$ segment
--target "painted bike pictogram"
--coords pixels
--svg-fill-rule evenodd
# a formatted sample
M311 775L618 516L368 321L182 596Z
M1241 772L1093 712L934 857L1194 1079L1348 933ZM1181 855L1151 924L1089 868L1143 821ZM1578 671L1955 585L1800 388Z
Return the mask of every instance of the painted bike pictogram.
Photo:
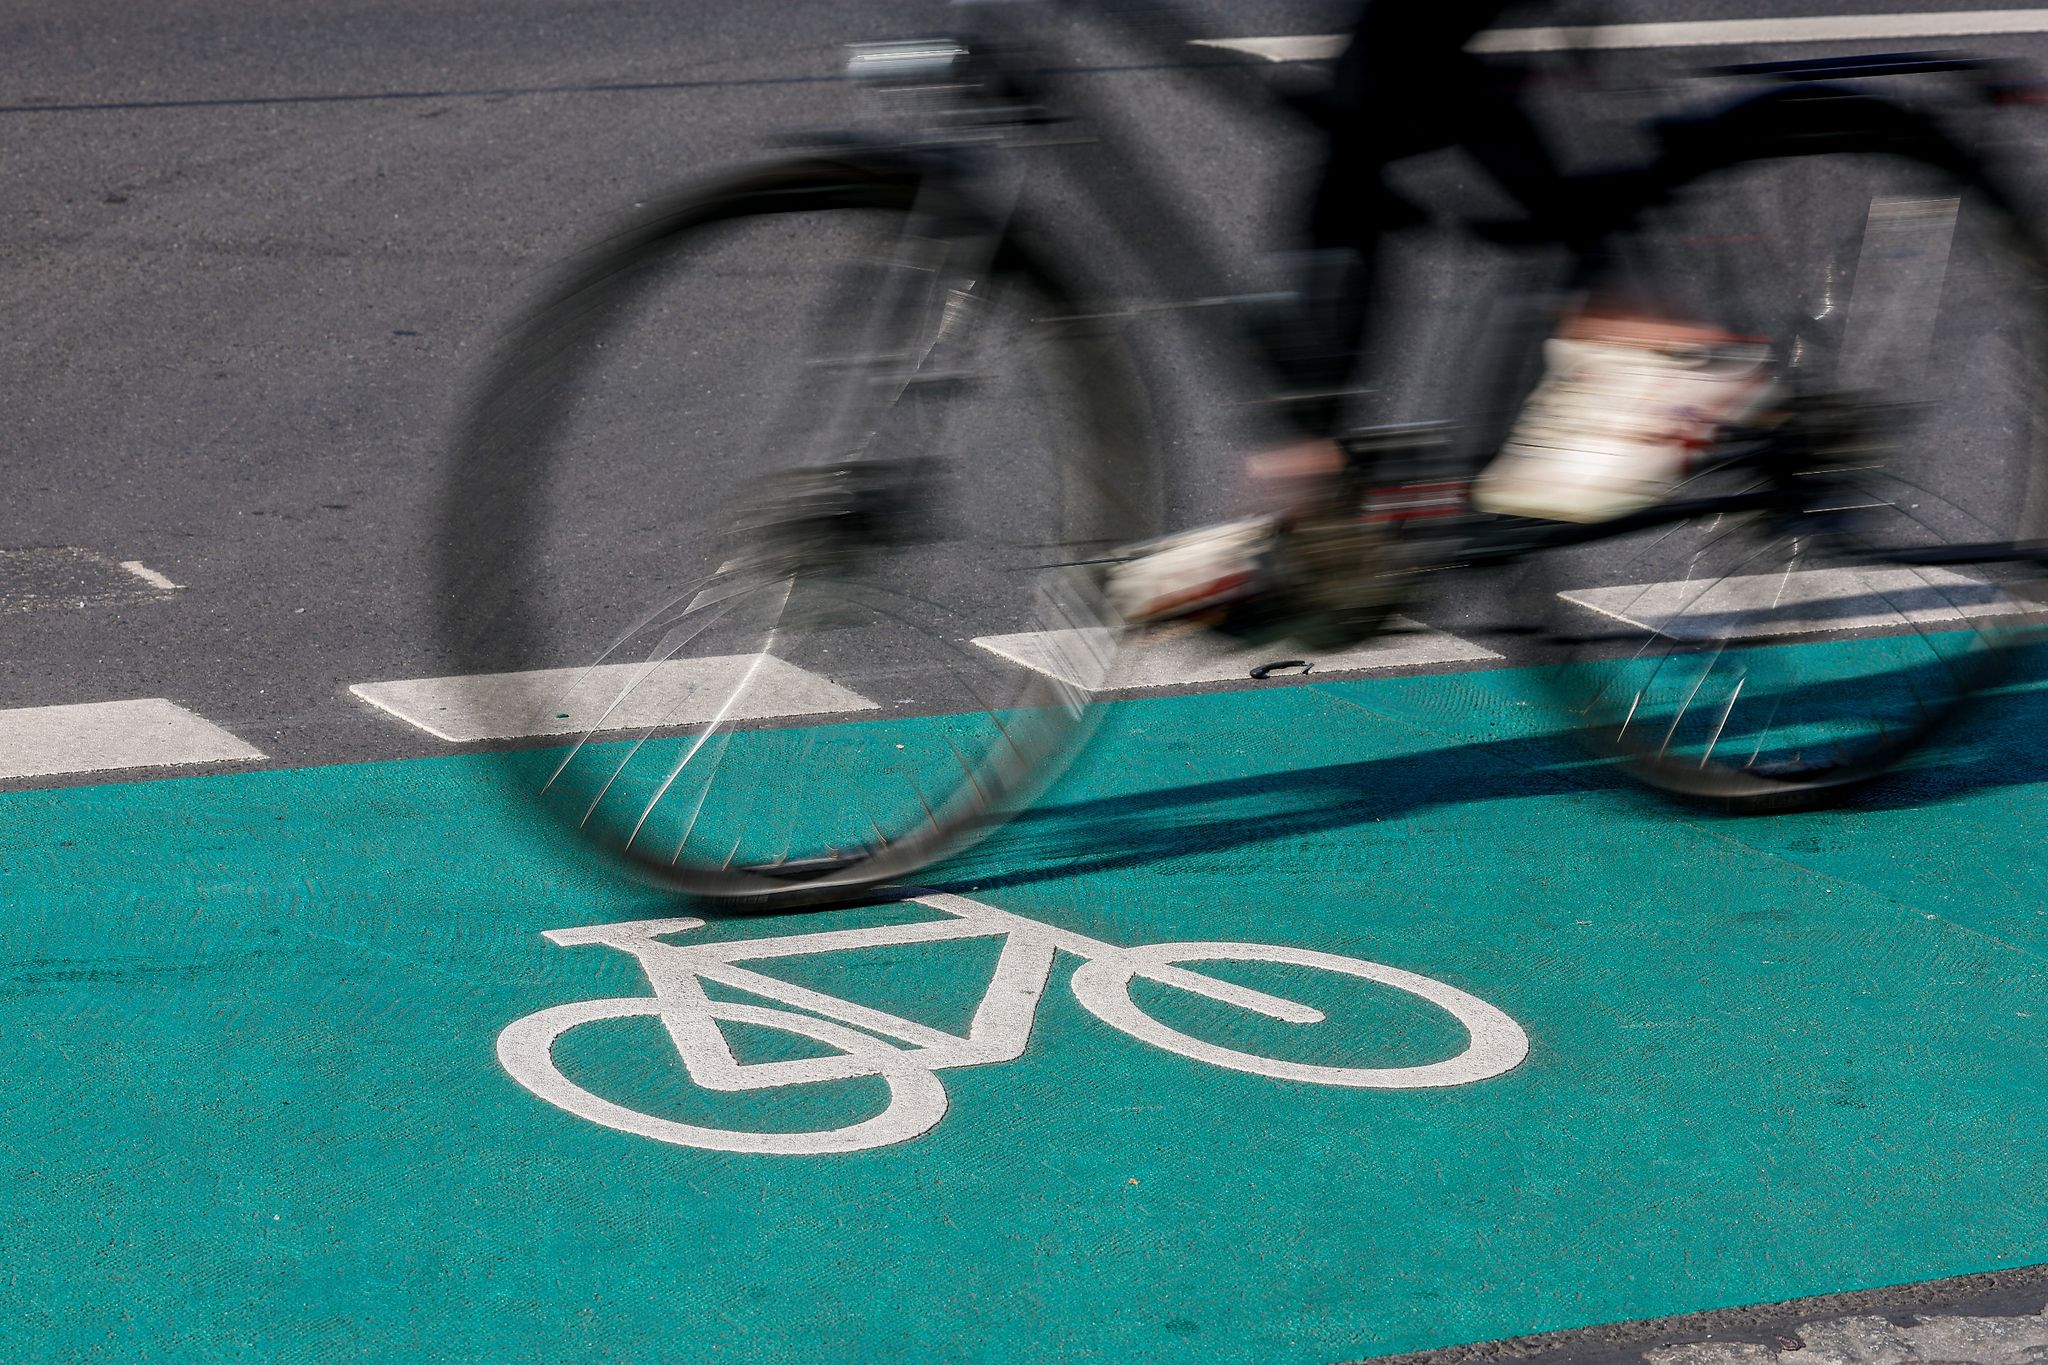
M913 901L946 917L923 922L704 944L673 944L662 939L704 926L698 918L657 919L550 931L544 937L561 946L601 944L634 954L648 975L654 995L580 1001L553 1006L513 1021L498 1037L497 1056L509 1075L541 1098L592 1122L669 1143L717 1150L785 1154L845 1153L905 1141L931 1130L945 1115L948 1101L939 1070L1012 1061L1023 1054L1058 951L1084 958L1070 979L1078 1003L1104 1023L1145 1043L1219 1067L1300 1082L1359 1088L1405 1089L1461 1085L1502 1075L1527 1057L1528 1036L1508 1015L1474 996L1431 978L1381 964L1307 949L1239 942L1181 942L1119 947L956 895L930 893ZM1407 992L1448 1012L1470 1036L1464 1050L1442 1061L1392 1068L1317 1065L1236 1051L1177 1031L1144 1012L1132 999L1131 984L1141 978L1288 1023L1313 1025L1326 1017L1315 1008L1190 970L1182 964L1226 961L1288 964L1363 979ZM740 1093L869 1076L885 1081L889 1100L880 1114L843 1127L811 1132L750 1132L700 1126L640 1112L597 1096L565 1076L552 1055L558 1039L583 1025L633 1016L661 1020L693 1083L707 1090ZM741 967L740 962L868 948L991 937L1004 940L997 962L965 1038ZM794 1033L837 1050L832 1056L740 1063L719 1027L725 1021ZM702 988L710 980L788 1008L715 1001Z

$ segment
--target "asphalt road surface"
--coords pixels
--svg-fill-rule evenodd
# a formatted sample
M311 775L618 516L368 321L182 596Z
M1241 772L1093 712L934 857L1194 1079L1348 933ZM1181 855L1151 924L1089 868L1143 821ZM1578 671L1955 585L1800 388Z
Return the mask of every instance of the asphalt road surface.
M406 1096L377 1088L378 1059L317 1020L348 982L400 999L416 976L485 1020L407 1077L432 1086L434 1142L401 1147L419 1171L453 1148L503 1152L490 1254L512 1257L530 1235L573 1270L579 1294L654 1244L549 1219L574 1200L566 1171L608 1169L597 1190L646 1211L698 1176L681 1165L641 1170L641 1141L545 1107L493 1071L505 1125L483 1134L461 1085L505 1022L562 1000L556 948L538 932L674 913L662 900L542 865L507 834L434 842L466 809L464 759L447 738L353 689L434 677L458 666L437 631L436 512L459 431L495 346L561 263L679 185L776 153L807 131L900 117L841 81L844 42L929 34L959 22L939 3L791 0L775 5L180 1L142 10L107 0L22 0L0 16L0 712L127 704L19 723L0 759L17 851L10 869L49 940L24 972L54 1019L100 1018L221 970L224 985L177 1017L267 1018L271 1000L297 1021L249 1075L321 1077L340 1126L208 1091L207 1119L273 1134L237 1163L205 1154L217 1137L167 1144L147 1122L84 1136L60 1116L20 1116L30 1155L99 1170L108 1154L208 1194L153 1234L189 1258L238 1350L273 1353L291 1314L235 1300L218 1266L267 1265L256 1205L275 1222L353 1199L361 1184L392 1184L377 1147ZM1412 1359L1636 1360L1660 1343L1747 1342L1755 1351L1877 1337L1812 1324L1913 1313L2005 1322L1981 1331L2016 1352L2039 1348L2039 1103L1986 1078L2039 1060L2039 854L2015 833L2029 823L2024 779L1990 778L1935 828L1888 804L1769 827L1685 826L1605 789L1540 779L1541 822L1522 820L1504 773L1549 752L1509 690L1485 679L1521 660L1511 585L1476 582L1416 610L1423 645L1393 676L1330 691L1209 692L1211 682L1169 669L1155 701L1185 719L1230 778L1300 815L1329 794L1275 777L1293 765L1342 762L1345 781L1394 794L1385 813L1402 846L1339 877L1341 819L1259 846L1260 910L1223 899L1147 922L1148 892L1117 854L1084 849L1118 841L1173 862L1183 887L1261 811L1210 783L1182 744L1133 709L1130 773L1195 784L1172 799L1215 820L1203 848L1177 844L1174 821L1119 785L1129 774L1087 770L1011 864L974 864L949 886L1102 939L1297 941L1412 963L1453 980L1535 1037L1530 1069L1500 1082L1498 1107L1446 1121L1441 1110L1401 1110L1384 1140L1407 1173L1383 1209L1330 1179L1288 1204L1289 1236L1255 1256L1228 1245L1351 1109L1289 1109L1228 1194L1243 1222L1177 1222L1168 1203L1139 1208L1154 1176L1140 1163L1054 1153L1002 1178L1024 1192L928 1211L919 1204L918 1265L937 1276L960 1256L955 1211L1009 1229L985 1263L1028 1285L1031 1268L1073 1257L1065 1197L1087 1185L1093 1253L1132 1252L1135 1278L1093 1281L1081 1257L1061 1271L1069 1295L1037 1338L1014 1325L1045 1308L999 1294L1012 1323L984 1339L956 1295L919 1338L861 1306L857 1258L831 1230L887 1243L904 1207L1031 1117L1093 1093L1094 1044L1072 1071L1035 1070L1013 1100L962 1081L960 1110L986 1105L989 1128L948 1120L966 1152L841 1188L838 1166L780 1187L737 1160L717 1168L665 1249L696 1236L727 1243L724 1325L706 1331L737 1354L818 1356L836 1318L876 1349L1024 1359L1054 1341L1077 1356L1160 1354L1176 1343L1232 1359L1340 1360L1439 1346ZM1506 1192L1546 1184L1547 1218L1599 1205L1605 1163L1670 1134L1653 1105L1593 1139L1574 1131L1554 1097L1517 1110L1510 1087L1598 1069L1566 1041L1586 1001L1648 980L1664 1013L1616 1008L1613 1028L1651 1031L1701 1018L1718 991L1798 999L1794 1014L1633 1056L1627 1084L1654 1090L1667 1069L1731 1059L1686 1130L1690 1158L1664 1154L1631 1181L1750 1181L1756 1172L1701 1136L1771 1113L1779 1047L1840 1013L1882 1013L1897 1047L1880 1064L1929 1065L1913 1013L1938 1011L1943 983L1969 982L1965 1021L1933 1033L1971 1060L1943 1083L1844 1079L1813 1132L1854 1145L1844 1186L1858 1199L1911 1186L1884 1154L1923 1145L1932 1203L1968 1224L1973 1239L1939 1256L1942 1221L1874 1213L1888 1242L1866 1256L1822 1201L1790 1214L1782 1248L1757 1231L1768 1220L1777 1148L1743 1198L1702 1205L1725 1211L1699 1268L1670 1248L1704 1244L1662 1226L1637 1287L1618 1269L1653 1225L1591 1217L1572 1246L1602 1269L1584 1293L1564 1268L1519 1301L1513 1278L1548 1244L1522 1226L1501 1271L1488 1259L1484 1208ZM1310 148L1300 132L1201 105L1174 67L1076 24L1061 26L1067 80L1123 117L1154 147L1150 165L1202 212L1226 292L1266 288ZM1237 494L1243 418L1167 312L1130 325L1154 371L1176 525L1226 514ZM1459 371L1468 261L1449 247L1404 246L1385 387L1375 411L1389 419L1442 416L1443 389ZM1548 89L1539 98L1578 154L1627 150L1639 117L1702 88L1677 81L1701 50L1652 49L1618 56L1594 87ZM228 1053L160 1013L134 1031L132 1073L111 1053L60 1075L110 1110L175 1112L189 1074L229 1075ZM1382 943L1284 905L1303 881L1340 880L1357 897L1446 863L1475 868L1471 892L1410 888L1433 906ZM1314 1229L1377 1237L1382 1217L1391 1269L1383 1318L1324 1292L1287 1266L1318 1246ZM332 1253L349 1272L436 1264L401 1199L311 1250L294 1242L287 1280ZM774 1207L806 1220L811 1288L841 1306L778 1327L776 1270L752 1224L711 1214ZM477 1306L494 1302L486 1273L452 1284L415 1322L438 1321L481 1354L545 1353L564 1321L526 1315L494 1339ZM1537 1178L1496 1152L1478 1194L1445 1181L1431 1123L1476 1136L1527 1129L1547 1172ZM416 1308L398 1291L306 1319L336 1348L433 1349L400 1321ZM1204 30L1229 39L1328 34L1344 6L1269 2L1193 9ZM1607 934L1608 911L1673 910L1587 949L1584 970L1513 938L1534 894L1546 934ZM124 1290L94 1291L32 1323L79 1355L109 1349L97 1330ZM1736 883L1717 957L1692 972L1687 886ZM1197 1114L1211 1168L1260 1139L1231 1134L1233 1105L1260 1106L1263 1092L1220 1090ZM298 966L260 991L221 963L263 960L265 923L296 923ZM52 1277L77 1270L55 1226L63 1185L21 1168L38 1191L37 1264ZM1417 185L1449 202L1484 208L1489 191L1451 158L1416 167ZM1812 983L1762 981L1734 934L1780 934L1767 965L1813 953ZM2005 110L1985 135L2026 163L2048 147L2036 110ZM1730 2L1599 16L1604 23L1793 17ZM1746 41L1707 50L1714 61L1869 49L1871 43ZM1067 241L1099 240L1066 181L1032 182ZM1353 751L1317 750L1304 737L1359 708L1385 723ZM1840 890L1848 919L1801 939L1786 908ZM748 319L749 339L765 356L800 346L801 327L770 312ZM187 931L164 907L243 905L267 883L282 897ZM149 926L113 978L86 961L123 934L122 906ZM231 1252L209 1261L210 1198L249 1214ZM1106 296L1140 299L1128 261L1107 249L1088 261ZM1947 882L1910 862L1917 839L1990 853L1959 857ZM413 961L408 916L437 920L459 952ZM1967 45L2048 63L2048 34L2008 33ZM1117 1297L1124 1283L1167 1283L1182 1243L1201 1253L1169 1291L1137 1305ZM1160 1199L1208 1208L1199 1180L1160 1167ZM1244 1314L1197 1336L1204 1307L1248 1284ZM1527 891L1584 874L1600 912L1577 918L1563 891ZM1926 5L1803 4L1798 15L1925 13ZM438 1034L448 1019L408 1006L368 1019ZM1974 1340L1962 1326L1840 1360L1896 1360L1915 1342ZM1823 1189L1831 1161L1802 1148L1792 1184ZM435 1225L447 1236L471 1207L434 1185ZM641 980L620 966L586 992L636 999ZM608 563L601 543L568 544L559 562L579 571ZM638 1344L657 1342L654 1281L631 1323ZM993 599L963 638L1018 628ZM1493 1348L1469 1344L1554 1327L1584 1334ZM1434 1280L1468 1285L1467 1309L1431 1306ZM1900 974L1927 981L1911 1000L1869 1002ZM301 1183L303 1151L343 1154L319 1180ZM716 445L715 402L678 441ZM142 1204L109 1194L102 1217L122 1230ZM1657 1356L1677 1363L1768 1360L1772 1354ZM267 1181L305 1198L275 1211L259 1197ZM204 783L137 783L145 775L242 774ZM2032 725L2038 703L2008 699L2005 723ZM535 903L474 882L479 865ZM1303 69L1245 57L1256 78ZM518 1281L534 1303L547 1298L546 1275ZM440 757L456 766L345 764ZM187 1347L229 1349L194 1325ZM1559 850L1591 849L1597 877ZM1445 947L1469 925L1484 947Z
M837 80L843 42L942 29L958 16L944 6L811 4L754 13L701 5L301 7L288 16L236 5L190 5L142 17L93 5L23 6L7 17L5 256L7 468L0 546L44 551L10 561L1 678L14 708L167 697L284 764L434 752L436 741L367 707L350 686L450 672L432 626L434 511L451 444L494 342L560 263L672 187L763 156L771 139L895 115ZM1268 287L1308 149L1294 130L1208 109L1151 57L1069 25L1062 32L1087 94L1133 122L1158 173L1190 194L1236 288ZM1443 416L1441 387L1462 373L1457 261L1405 260L1386 416ZM1244 429L1214 404L1162 401L1176 525L1228 511ZM1613 88L1563 124L1567 145L1608 146L1651 99L1679 98L1661 77L1692 52L1619 58ZM1265 5L1196 17L1222 36L1328 32L1342 7ZM1173 396L1212 395L1214 378L1173 353L1164 324L1132 327ZM1480 587L1435 609L1452 630L1499 620ZM1429 183L1468 206L1485 194L1472 170L1441 157ZM1719 57L1841 50L1839 46L1717 50ZM2023 115L1998 126L2001 141L2035 136ZM171 592L118 567L132 562L179 586ZM2041 45L2022 34L1995 43L2022 57ZM1103 270L1112 291L1128 279L1112 255ZM1743 10L1708 7L1694 18L1741 17ZM757 343L784 345L771 318Z

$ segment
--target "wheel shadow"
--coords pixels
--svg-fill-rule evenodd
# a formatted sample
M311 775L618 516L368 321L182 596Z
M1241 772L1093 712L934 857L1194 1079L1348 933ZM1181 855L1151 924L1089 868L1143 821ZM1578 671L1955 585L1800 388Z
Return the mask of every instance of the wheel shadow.
M936 889L1018 885L1135 868L1195 855L1278 844L1432 810L1501 800L1580 796L1614 803L1618 815L1742 821L1768 819L1669 798L1637 784L1613 764L1590 758L1566 735L1486 740L1394 756L1096 797L1062 797L1060 787L980 846L942 864L919 880ZM1827 808L1847 812L1928 808L2001 788L2048 782L2048 686L2029 684L1987 694L1918 759ZM2045 657L2029 676L2048 671Z

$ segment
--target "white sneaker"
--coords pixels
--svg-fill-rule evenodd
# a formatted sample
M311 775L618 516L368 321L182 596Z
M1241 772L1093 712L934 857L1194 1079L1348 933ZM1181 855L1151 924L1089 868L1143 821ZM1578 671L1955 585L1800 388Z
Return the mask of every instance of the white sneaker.
M1129 625L1145 625L1195 615L1240 601L1258 591L1265 583L1264 558L1273 541L1276 523L1272 517L1260 517L1199 528L1133 547L1133 557L1110 568L1105 587L1107 600Z
M1483 512L1583 523L1607 520L1653 505L1686 477L1696 453L1713 442L1724 427L1744 421L1764 408L1778 392L1765 344L1728 341L1680 345L1552 337L1545 345L1546 375L1526 403L1505 446L1472 486L1472 506Z

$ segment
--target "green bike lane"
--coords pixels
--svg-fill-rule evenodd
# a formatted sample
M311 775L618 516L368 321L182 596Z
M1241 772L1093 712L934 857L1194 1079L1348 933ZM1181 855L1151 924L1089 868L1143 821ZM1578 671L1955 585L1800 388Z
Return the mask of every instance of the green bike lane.
M558 946L543 931L683 914L665 895L616 880L504 808L481 755L0 795L0 872L14 953L1 975L4 1357L140 1359L1341 1360L2048 1262L2048 869L2039 817L2048 761L2048 692L2005 693L1933 764L1845 811L1738 821L1674 809L1577 760L1511 670L1275 687L1127 702L1046 801L925 884L1111 944L1227 940L1313 949L1420 973L1501 1009L1528 1037L1527 1060L1498 1076L1428 1090L1333 1087L1220 1068L1107 1027L1078 1003L1061 955L1021 1058L942 1070L945 1113L921 1134L861 1151L788 1156L682 1147L602 1125L540 1099L500 1065L494 1042L514 1020L572 1001L651 994L638 962L604 945ZM1323 1007L1325 1023L1288 1025L1140 982L1133 1002L1176 1029L1244 1052L1336 1066L1416 1067L1456 1053L1466 1036L1441 1010L1397 989L1270 964L1232 963L1215 974ZM874 1076L722 1094L692 1086L660 1024L645 1015L591 1024L561 1038L554 1060L575 1083L635 1111L733 1132L832 1130L883 1111L889 1088ZM961 1029L991 977L993 939L779 958L763 971L942 1028ZM719 942L897 923L919 912L899 904L811 916L716 920L673 941ZM830 1045L733 1022L724 1035L742 1062L831 1055Z

